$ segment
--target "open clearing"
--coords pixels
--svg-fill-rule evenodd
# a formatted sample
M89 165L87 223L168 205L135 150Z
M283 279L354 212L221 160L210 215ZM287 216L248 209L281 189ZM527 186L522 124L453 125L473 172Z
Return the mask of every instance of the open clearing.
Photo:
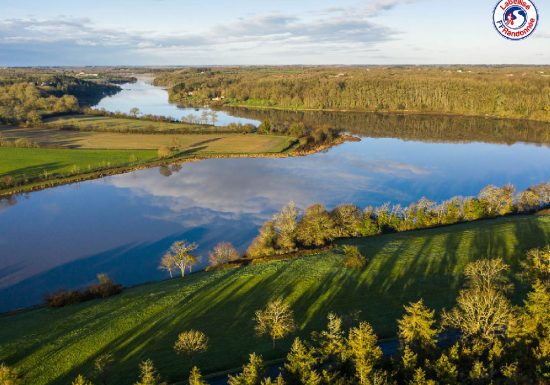
M57 147L85 149L157 149L162 146L177 147L183 151L190 151L198 153L275 153L283 151L290 146L292 139L286 136L282 136L247 134L144 134L100 132L86 132L62 130L43 128L15 128L5 127L0 129L0 133L6 138L12 140L19 138L25 138L37 142L43 147Z
M277 358L290 346L291 338L284 339L273 351L269 339L255 337L253 317L255 310L262 307L271 299L282 296L290 303L295 313L299 335L308 336L311 331L324 328L326 315L332 311L344 316L360 310L360 317L372 323L380 337L392 337L396 329L396 320L403 314L403 304L423 298L427 305L438 310L452 306L462 282L462 273L465 265L474 259L502 257L516 272L526 250L550 243L550 216L516 216L425 230L350 240L341 243L357 244L371 261L363 271L343 269L341 255L329 252L287 261L277 261L210 273L200 272L181 280L175 279L128 289L118 296L59 309L42 308L0 317L0 360L17 367L27 376L27 384L68 384L78 372L91 375L94 358L103 353L112 353L117 364L111 372L110 383L121 385L132 384L137 379L138 363L145 358L151 358L164 378L170 383L187 377L190 366L189 360L174 353L172 347L179 332L192 328L204 331L210 337L210 347L207 353L197 357L196 363L206 374L242 365L253 350L268 359Z

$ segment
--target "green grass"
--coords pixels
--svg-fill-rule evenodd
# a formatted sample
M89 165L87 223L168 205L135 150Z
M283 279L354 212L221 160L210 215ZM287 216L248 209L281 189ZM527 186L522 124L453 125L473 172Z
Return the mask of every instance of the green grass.
M177 131L183 133L209 133L226 132L231 129L224 127L220 127L208 124L197 124L182 122L172 122L154 121L139 119L117 117L105 116L81 115L69 115L67 116L57 117L46 120L46 124L51 127L60 128L75 128L81 130L128 132L127 131L137 132L141 131L148 132Z
M84 150L62 149L24 148L0 148L0 176L11 176L17 179L32 179L43 177L45 172L52 177L78 173L83 173L94 170L128 165L137 159L142 162L157 158L157 151L151 150Z
M526 250L550 243L550 216L521 216L475 222L434 229L364 238L345 242L358 245L371 261L364 271L345 270L342 266L342 256L332 252L286 261L278 261L210 273L199 272L183 280L175 279L128 289L118 296L59 309L40 308L0 318L0 360L17 367L26 375L28 384L68 384L77 373L90 375L93 359L102 353L112 353L117 363L109 383L120 385L130 384L136 381L138 363L145 358L152 358L164 378L170 381L186 379L190 365L189 360L174 353L172 347L178 333L192 327L203 331L210 337L210 350L195 361L206 374L239 366L245 362L248 354L253 351L263 354L266 359L279 358L292 341L289 337L272 350L269 340L254 336L253 313L268 301L281 295L290 302L295 312L299 335L307 336L310 332L324 327L326 314L331 311L346 315L359 309L361 318L371 322L381 337L392 337L396 329L396 319L402 316L402 305L423 297L428 306L437 309L452 306L462 282L463 267L470 261L485 257L501 257L516 270Z

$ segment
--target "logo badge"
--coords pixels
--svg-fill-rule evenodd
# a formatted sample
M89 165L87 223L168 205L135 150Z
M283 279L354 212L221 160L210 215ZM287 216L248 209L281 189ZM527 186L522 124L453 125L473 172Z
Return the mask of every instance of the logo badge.
M493 19L494 25L499 34L510 40L521 40L526 38L532 34L536 28L539 18L538 12L534 3L530 0L500 0L497 4L494 10Z

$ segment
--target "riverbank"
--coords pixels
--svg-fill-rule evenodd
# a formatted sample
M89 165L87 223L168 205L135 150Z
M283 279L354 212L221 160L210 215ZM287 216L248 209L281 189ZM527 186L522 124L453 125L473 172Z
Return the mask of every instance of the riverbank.
M230 108L237 108L249 110L268 110L294 112L315 112L338 113L355 113L389 115L393 115L437 117L454 117L458 118L463 117L478 118L482 118L494 120L499 120L523 122L531 122L550 123L550 119L542 119L511 117L505 117L497 115L485 114L473 114L457 113L428 111L406 110L386 110L364 109L331 109L323 108L319 109L300 107L276 106L267 106L236 103L229 103L218 106L223 112L223 107Z
M0 360L18 368L25 375L28 385L67 384L79 373L90 374L95 357L104 353L112 354L116 363L109 381L122 385L133 383L138 364L142 359L151 358L162 375L170 384L183 380L191 364L172 350L178 332L195 328L206 333L210 340L208 352L196 357L195 362L206 374L217 373L242 365L251 351L262 354L267 361L281 358L290 345L292 338L285 339L272 350L270 339L257 337L254 332L253 313L271 299L282 296L291 304L297 323L297 335L307 337L312 331L324 329L328 312L334 312L351 321L353 314L371 323L381 338L394 337L396 329L396 320L403 315L403 304L423 298L426 305L436 310L452 306L462 282L462 270L467 263L478 258L502 258L516 272L527 249L544 246L550 242L550 216L514 216L437 228L348 240L339 243L357 245L370 261L365 270L350 270L343 267L341 254L329 250L308 256L210 272L197 272L185 278L146 284L127 289L117 296L58 309L38 308L0 317ZM521 299L522 289L518 288L516 300Z
M62 185L80 182L155 167L198 161L206 159L235 158L283 158L305 156L319 152L349 141L357 141L361 139L348 135L343 135L337 137L329 143L324 143L307 150L298 150L296 141L289 137L284 137L284 145L278 142L273 145L271 150L266 152L231 152L231 148L221 148L215 152L209 152L202 147L191 147L174 155L161 159L157 158L155 151L137 150L94 150L93 153L97 154L105 151L105 155L110 151L116 155L120 155L117 151L125 155L124 162L132 164L118 164L108 158L102 160L103 165L92 170L87 165L86 160L79 160L82 165L73 164L71 157L66 158L69 175L59 176L52 175L50 169L46 170L51 176L44 174L43 165L53 166L50 160L45 163L40 159L36 165L26 166L36 174L36 180L32 180L32 175L26 176L29 180L24 184L6 188L0 188L0 199L16 194L35 191ZM77 149L69 150L34 148L27 149L1 148L4 170L0 168L0 178L13 177L14 172L20 169L20 156L13 155L25 150L35 157L41 158L40 153L67 151L71 154L79 155L92 150L83 150ZM271 135L264 135L250 134L242 136L264 139L272 137ZM129 161L130 157L138 153L141 160ZM200 138L205 140L205 135ZM150 159L142 160L149 157Z

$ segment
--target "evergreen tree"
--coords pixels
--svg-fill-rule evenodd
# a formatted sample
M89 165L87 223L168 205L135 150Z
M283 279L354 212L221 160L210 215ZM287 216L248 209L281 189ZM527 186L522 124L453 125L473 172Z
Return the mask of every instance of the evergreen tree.
M189 377L189 385L208 385L208 383L203 380L202 377L201 373L198 367L194 366L191 370Z
M373 371L382 356L382 350L377 344L377 338L370 324L366 322L361 322L358 327L351 328L348 336L347 343L349 351L349 355L354 365L357 381L358 379L360 385L368 384L368 378Z
M286 362L284 366L285 373L288 374L288 379L290 384L301 385L318 385L321 381L320 375L316 372L315 367L317 360L314 356L312 350L305 346L303 342L298 338L296 338L293 343L290 351L287 356Z
M262 357L252 353L249 359L249 363L243 367L243 371L239 374L235 376L229 375L228 380L228 385L261 385L263 373L264 373L264 366Z

